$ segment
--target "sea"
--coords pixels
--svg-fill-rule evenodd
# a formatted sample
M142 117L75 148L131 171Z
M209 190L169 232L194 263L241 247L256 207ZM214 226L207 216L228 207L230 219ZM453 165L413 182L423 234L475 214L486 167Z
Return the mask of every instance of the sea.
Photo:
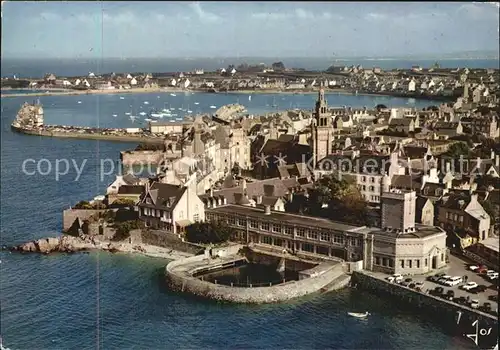
M384 69L392 69L397 68L408 69L414 66L420 66L427 69L437 63L443 68L499 68L499 59L474 59L470 58L444 59L425 59L417 58L413 59L407 58L403 59L395 58L376 59L344 58L299 58L237 57L235 58L157 58L101 59L97 58L75 59L2 59L1 72L1 77L36 78L42 77L49 72L59 76L84 76L92 72L96 74L116 72L121 73L144 72L148 73L169 72L185 72L200 69L207 71L214 71L221 68L225 68L232 64L236 66L245 63L252 65L263 63L267 65L281 61L288 68L301 68L311 70L325 70L332 65L341 67L355 65L360 65L365 68L378 67Z
M87 254L26 255L0 251L0 332L4 346L13 349L366 349L474 349L473 342L445 328L436 317L427 316L406 308L393 300L353 289L314 295L289 302L269 305L237 305L207 301L172 292L165 287L163 272L168 261L136 255L95 252ZM111 159L118 163L119 151L134 148L134 144L86 140L47 138L13 133L9 127L20 106L28 97L1 98L1 135L0 237L2 246L9 246L44 237L59 235L62 227L62 210L82 200L88 200L103 193L116 174L102 169L102 159ZM168 93L121 95L41 96L40 101L44 107L46 123L84 126L121 127L138 126L125 113L164 107L187 109L188 104L195 112L209 113L214 110L209 107L239 102L251 113L271 112L275 101L279 108L312 108L315 95L254 95L250 102L247 95L190 93L172 96ZM425 106L433 103L399 98L328 94L329 105L371 107L381 103L391 106ZM347 312L371 312L366 321L349 317ZM65 159L70 164L66 172L61 166Z

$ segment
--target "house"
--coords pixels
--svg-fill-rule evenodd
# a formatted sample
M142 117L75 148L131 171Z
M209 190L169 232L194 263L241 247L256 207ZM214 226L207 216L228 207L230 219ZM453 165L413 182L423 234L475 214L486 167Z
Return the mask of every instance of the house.
M134 86L138 84L138 82L136 78L132 78L130 81L130 85Z
M145 185L121 185L116 193L108 194L108 204L112 204L120 200L132 200L136 205L139 201L145 190Z
M455 235L459 237L463 249L468 244L484 240L488 238L491 227L491 219L478 200L477 194L469 195L463 193L459 194L452 194L443 198L439 204L438 213L438 222L439 226L446 230L451 235Z
M416 216L415 221L424 225L429 226L434 226L434 218L435 208L433 202L428 198L421 196L417 196L416 201L416 208L415 212Z
M403 132L407 134L410 132L414 132L415 128L415 124L413 119L411 118L392 118L389 124L389 128L395 131L402 132Z
M107 188L107 192L106 190L107 195L113 194L117 194L120 187L122 186L126 186L139 185L141 182L141 180L132 174L127 174L123 176L117 175L116 178L113 183L111 183Z
M196 195L196 180L194 175L183 185L175 185L157 182L154 182L150 185L146 186L146 190L144 194L141 198L138 205L139 215L139 219L143 221L147 227L177 234L184 232L185 227L195 222L204 221L204 205L200 198Z

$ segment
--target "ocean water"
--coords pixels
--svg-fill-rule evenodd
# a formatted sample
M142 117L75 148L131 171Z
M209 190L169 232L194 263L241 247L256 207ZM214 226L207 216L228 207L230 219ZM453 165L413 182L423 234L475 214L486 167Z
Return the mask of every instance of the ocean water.
M151 72L149 73L192 71L196 69L203 69L207 71L212 71L226 67L231 64L238 65L243 63L252 64L264 63L270 66L273 62L282 61L287 68L302 68L310 70L324 70L332 65L339 66L361 65L366 68L378 67L385 69L403 68L408 69L415 65L429 68L437 62L444 68L498 68L499 64L498 59L399 59L344 59L322 58L256 58L209 58L183 59L179 58L123 59L102 59L97 58L81 59L2 59L1 70L1 77L11 77L15 75L19 77L42 77L49 72L61 76L69 76L86 75L90 72L99 73L106 73Z
M446 332L436 320L418 315L389 300L355 290L348 290L312 296L284 304L253 306L214 303L171 292L165 288L162 276L167 261L139 256L102 253L45 256L12 254L3 250L0 254L0 330L4 345L13 350L24 349L247 349L463 349L474 348L473 342ZM13 97L1 99L1 140L0 237L2 245L11 245L42 237L57 235L62 225L62 210L82 199L89 199L104 192L114 175L100 176L100 158L119 159L119 151L135 145L108 142L49 138L21 135L10 131L10 124L24 98ZM47 122L79 125L126 126L129 121L123 113L147 99L152 103L156 95L139 94L125 96L125 101L116 96L42 96ZM52 171L45 175L26 175L22 170L23 161L30 158L37 161L44 157L53 167L58 159L72 159L79 165L88 160L80 177L76 182L76 170L72 168L57 180ZM208 112L207 106L235 102L237 95L215 95L193 94L178 102L199 101L202 112ZM380 103L372 96L328 96L331 105L371 106ZM283 96L255 96L249 109L266 109L265 101L279 100ZM349 311L368 311L373 314L365 321L346 316ZM297 98L299 103L311 103L312 96L291 95L284 98ZM391 99L391 104L406 104L406 99Z

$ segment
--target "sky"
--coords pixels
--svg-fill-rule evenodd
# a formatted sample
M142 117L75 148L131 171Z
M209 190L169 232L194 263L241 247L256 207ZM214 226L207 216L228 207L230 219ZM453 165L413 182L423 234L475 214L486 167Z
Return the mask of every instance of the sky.
M192 2L105 1L23 2L2 1L2 58L92 58L243 57L392 57L414 55L440 55L458 52L483 50L498 51L499 27L498 3L458 2L454 3L424 2Z

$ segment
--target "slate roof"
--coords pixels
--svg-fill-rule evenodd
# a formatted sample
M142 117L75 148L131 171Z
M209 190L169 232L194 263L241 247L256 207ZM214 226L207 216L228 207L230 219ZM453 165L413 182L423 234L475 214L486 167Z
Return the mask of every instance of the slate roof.
M129 194L138 195L142 194L145 190L145 186L139 185L122 185L124 186L120 186L118 190L118 194L122 194L125 195Z
M180 199L181 199L187 188L183 186L154 182L150 187L149 191L145 194L141 200L140 206L145 206L149 207L173 210ZM148 194L152 200L152 204L149 204L144 201L148 198Z

